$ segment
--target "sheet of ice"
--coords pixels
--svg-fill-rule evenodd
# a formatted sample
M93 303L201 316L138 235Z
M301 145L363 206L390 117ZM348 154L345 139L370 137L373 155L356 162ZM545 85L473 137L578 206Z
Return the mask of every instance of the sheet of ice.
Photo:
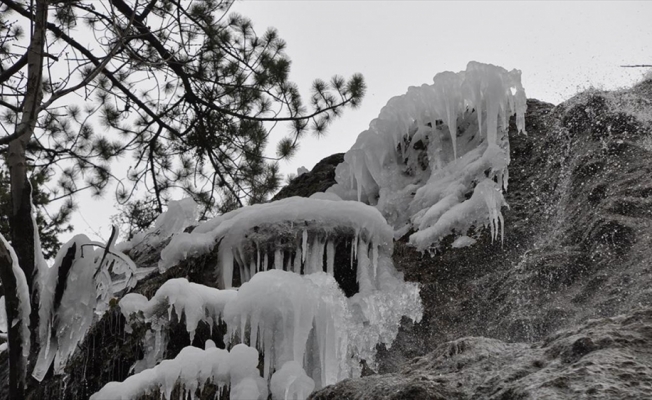
M485 177L495 179L502 190L506 190L508 185L509 143L507 132L510 115L516 115L516 127L521 132L525 132L526 97L521 82L521 73L517 70L508 71L493 65L470 62L465 71L457 73L446 72L435 75L433 84L409 88L405 95L392 98L371 123L368 130L363 131L336 170L337 184L327 190L345 200L358 200L377 207L393 227L399 237L411 230L421 231L430 228L452 208L461 203ZM437 245L437 236L429 243L421 241L421 249ZM492 221L501 218L500 209L489 216Z
M310 394L314 390L315 384L311 378L307 376L301 365L295 361L287 361L279 370L275 372L271 379L270 388L273 400L305 400Z
M274 266L285 268L285 260L295 260L292 264L296 270L308 273L324 270L323 257L327 244L337 235L341 235L343 231L354 233L372 248L382 248L385 254L390 254L393 246L393 231L377 209L355 201L346 201L293 197L274 202L244 207L201 224L191 234L176 234L162 253L158 268L163 272L188 256L202 254L210 250L219 242L217 268L220 275L219 287L230 288L233 283L234 269L238 269L240 279L245 281L251 277L251 271L266 270Z
M202 390L207 382L221 387L230 386L230 400L266 400L268 396L267 383L261 378L257 368L258 362L258 352L254 349L242 344L235 345L231 352L214 347L214 343L208 341L205 350L190 346L183 348L179 354L173 360L165 360L156 366L131 376L122 382L111 382L107 384L99 391L91 396L90 400L130 400L152 393L158 390L162 398L170 399L172 391L177 384L181 387L183 398L197 399L196 393L197 389ZM216 399L220 398L218 393Z
M20 325L20 331L23 345L22 354L26 363L29 356L31 343L30 338L30 333L29 329L31 308L29 291L23 270L20 268L18 260L14 250L5 239L1 233L0 235L0 239L10 255L12 263L12 271L15 278L18 303L18 315L20 319L18 320L11 321L12 326L18 322ZM6 324L10 323L6 320ZM6 311L5 307L2 308Z

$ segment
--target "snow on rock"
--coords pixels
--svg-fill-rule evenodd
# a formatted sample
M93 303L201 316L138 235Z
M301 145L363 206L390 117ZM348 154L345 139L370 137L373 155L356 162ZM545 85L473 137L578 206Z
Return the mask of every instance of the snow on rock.
M146 322L150 323L151 328L146 334L144 341L144 358L134 365L134 370L138 372L152 367L163 358L167 340L167 333L165 329L175 313L177 320L185 319L185 324L192 343L199 321L205 321L211 328L221 320L225 305L236 296L237 292L233 290L220 290L203 285L189 282L184 278L167 280L149 301L143 295L132 293L128 294L121 299L119 303L121 310L127 321L132 321L135 313L142 312Z
M40 294L39 315L39 339L41 346L32 377L41 381L54 360L54 374L62 373L66 362L75 350L94 321L102 316L108 307L109 300L119 291L133 287L135 283L132 273L136 268L128 257L114 251L105 251L104 244L91 241L86 235L76 235L59 250L52 266L39 275ZM58 281L61 276L65 277L65 282ZM112 280L117 276L117 282Z
M271 379L270 387L273 400L305 400L314 389L315 383L311 378L307 376L301 365L295 361L287 361L279 370L275 372Z
M293 197L265 204L259 204L241 208L201 224L192 232L174 235L171 241L161 254L159 269L163 272L188 256L202 254L210 250L219 242L217 267L220 275L219 287L230 288L233 283L234 269L238 269L241 282L247 282L256 272L271 269L291 269L298 273L311 273L323 270L323 255L327 254L328 264L326 269L329 273L333 272L332 260L333 240L345 230L349 233L356 246L360 245L377 254L379 250L386 255L391 255L393 235L392 230L378 210L356 201L338 201L337 197L327 196L331 199ZM365 254L358 253L359 258Z
M450 233L460 228L478 224L493 227L492 234L495 238L502 224L501 206L505 204L500 191L506 190L508 182L509 146L507 131L510 116L515 114L517 129L525 133L524 115L526 108L526 99L518 70L509 71L493 65L470 62L465 71L457 73L446 72L435 75L433 84L409 88L405 95L392 98L371 123L369 129L361 133L336 170L337 184L327 190L345 200L358 200L377 207L394 228L397 236L401 236L413 229L417 231L409 240L421 250L437 245L441 237ZM487 203L483 211L479 197ZM455 207L466 202L471 202L460 209ZM473 194L482 190L474 200ZM499 193L490 193L490 188ZM494 184L484 183L488 179Z
M237 297L227 304L224 311L224 319L228 328L227 339L245 341L261 350L264 358L263 373L266 379L276 370L293 361L299 364L317 388L332 384L344 379L361 375L360 361L364 360L374 366L375 348L381 340L389 346L396 336L402 315L407 315L417 321L421 318L421 306L417 285L395 281L393 292L385 292L375 289L347 299L332 276L323 272L318 272L304 276L281 270L271 270L259 273L240 287ZM308 385L305 381L293 391L303 390ZM293 375L298 370L292 366Z
M25 275L19 264L17 256L13 248L11 247L2 234L0 234L0 239L10 255L12 262L11 268L15 278L16 284L17 296L19 303L18 315L20 316L20 321L15 320L11 322L13 327L17 323L21 323L20 331L22 339L22 354L26 363L29 356L30 350L30 333L29 329L31 308L29 291ZM2 306L5 316L5 323L8 329L8 324L4 300Z
M309 171L306 167L302 166L298 168L297 169L297 177L309 172Z
M267 383L261 378L257 368L258 362L258 352L254 349L242 344L236 345L230 352L225 350L216 348L212 342L208 341L205 350L190 346L183 348L176 358L162 361L159 365L131 376L122 382L111 382L107 384L99 391L91 396L91 400L128 400L159 391L161 398L170 399L173 390L177 385L182 389L183 398L197 399L196 390L202 390L207 383L215 385L220 389L224 387L230 387L230 400L266 400L268 396ZM220 398L218 389L216 396Z

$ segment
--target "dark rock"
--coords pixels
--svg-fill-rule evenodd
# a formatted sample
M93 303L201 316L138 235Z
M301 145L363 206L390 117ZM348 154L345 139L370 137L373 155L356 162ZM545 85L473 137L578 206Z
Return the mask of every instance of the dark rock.
M325 158L315 165L311 171L303 174L295 178L286 186L279 191L271 200L278 200L293 196L308 197L313 194L319 192L323 192L336 183L335 178L335 169L344 159L344 153L338 153Z

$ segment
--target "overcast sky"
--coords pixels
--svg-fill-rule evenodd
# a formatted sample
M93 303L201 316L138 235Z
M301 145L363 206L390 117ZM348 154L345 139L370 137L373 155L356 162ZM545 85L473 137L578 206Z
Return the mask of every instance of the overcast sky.
M628 86L640 80L645 70L619 67L624 64L652 64L652 1L628 2L550 2L517 2L353 1L270 1L238 0L231 10L250 18L259 35L268 27L276 27L287 44L286 53L292 61L291 77L302 89L306 101L311 82L316 78L329 79L334 73L349 77L358 71L364 75L369 90L360 108L346 111L330 128L327 135L320 139L308 137L303 141L296 157L280 166L283 173L290 173L302 166L311 169L319 160L336 152L345 152L391 97L405 93L408 87L429 83L437 72L464 70L470 60L498 65L508 69L520 69L527 96L557 104L583 89L591 87L614 89ZM101 201L79 196L80 213L72 219L76 232L96 237L98 232L106 240L110 232L109 217L116 212L112 207L114 200L107 191L107 198ZM287 133L281 128L278 139Z

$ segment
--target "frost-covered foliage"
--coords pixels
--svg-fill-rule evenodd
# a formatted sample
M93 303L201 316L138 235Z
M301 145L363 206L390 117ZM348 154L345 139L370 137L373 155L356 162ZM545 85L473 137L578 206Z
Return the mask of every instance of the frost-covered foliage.
M343 199L358 200L377 207L395 229L395 236L400 237L412 230L418 231L410 237L410 242L422 251L437 244L442 237L452 232L464 234L472 226L490 225L494 239L502 228L502 216L500 208L505 204L502 194L508 184L509 144L507 132L510 115L516 114L517 130L524 132L524 118L526 99L518 70L509 71L492 65L470 62L465 71L457 73L446 72L435 75L433 84L410 88L405 95L392 98L366 131L362 132L353 146L345 155L345 161L336 168L336 184L328 190Z
M138 276L136 267L128 257L111 249L106 249L103 244L91 241L86 235L77 235L63 245L56 257L53 266L43 271L39 277L40 296L39 315L39 336L40 350L32 376L41 381L54 361L54 374L62 373L67 361L94 322L106 311L110 298L135 286Z
M182 399L190 398L196 399L196 389L200 390L208 383L218 386L217 399L221 398L220 394L222 388L230 386L230 400L266 400L268 396L267 383L261 378L257 369L258 361L258 351L243 344L236 345L229 351L216 348L212 341L207 341L205 350L191 346L185 347L173 360L165 360L153 368L131 376L123 382L111 382L107 384L98 392L91 396L90 400L128 400L135 399L141 396L159 391L162 398L170 399L173 390L177 385L182 389Z

